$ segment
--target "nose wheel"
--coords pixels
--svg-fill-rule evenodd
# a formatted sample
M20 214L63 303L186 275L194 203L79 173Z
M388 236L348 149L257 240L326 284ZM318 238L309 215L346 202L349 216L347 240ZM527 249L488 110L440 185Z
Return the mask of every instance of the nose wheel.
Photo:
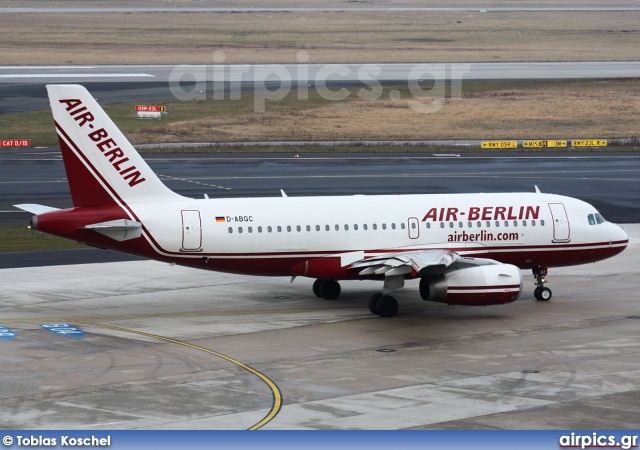
M535 285L537 286L534 291L534 296L537 300L542 301L549 301L552 296L552 291L548 288L544 286L549 269L545 267L538 267L533 269L533 274L535 281Z

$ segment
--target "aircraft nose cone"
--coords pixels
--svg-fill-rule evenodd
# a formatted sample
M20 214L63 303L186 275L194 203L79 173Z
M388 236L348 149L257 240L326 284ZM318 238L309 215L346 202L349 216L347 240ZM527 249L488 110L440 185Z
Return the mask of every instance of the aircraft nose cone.
M627 244L629 239L627 234L624 229L620 226L619 225L615 225L616 230L615 231L616 235L614 239L616 241L624 241L626 245Z

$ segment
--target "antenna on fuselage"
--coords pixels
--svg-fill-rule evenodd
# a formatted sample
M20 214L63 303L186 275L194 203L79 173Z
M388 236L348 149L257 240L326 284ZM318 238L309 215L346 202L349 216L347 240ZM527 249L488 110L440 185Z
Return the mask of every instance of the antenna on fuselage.
M537 185L533 185L535 186L535 192L539 194L541 193L541 192Z

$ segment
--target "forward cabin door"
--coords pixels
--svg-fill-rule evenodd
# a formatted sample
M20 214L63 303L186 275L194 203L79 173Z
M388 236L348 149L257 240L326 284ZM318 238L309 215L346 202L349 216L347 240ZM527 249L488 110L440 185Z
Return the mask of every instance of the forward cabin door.
M549 207L551 212L553 221L554 242L565 242L569 241L570 237L570 226L569 221L564 205L561 203L549 203Z
M196 210L182 210L182 251L197 251L201 250L202 242L202 232L200 212Z

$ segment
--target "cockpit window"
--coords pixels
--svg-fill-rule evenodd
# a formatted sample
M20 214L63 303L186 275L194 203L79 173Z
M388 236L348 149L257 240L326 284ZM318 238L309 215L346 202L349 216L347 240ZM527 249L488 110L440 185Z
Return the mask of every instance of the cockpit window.
M604 218L598 213L594 213L596 214L589 214L588 217L589 224L592 225L601 224L606 222Z

